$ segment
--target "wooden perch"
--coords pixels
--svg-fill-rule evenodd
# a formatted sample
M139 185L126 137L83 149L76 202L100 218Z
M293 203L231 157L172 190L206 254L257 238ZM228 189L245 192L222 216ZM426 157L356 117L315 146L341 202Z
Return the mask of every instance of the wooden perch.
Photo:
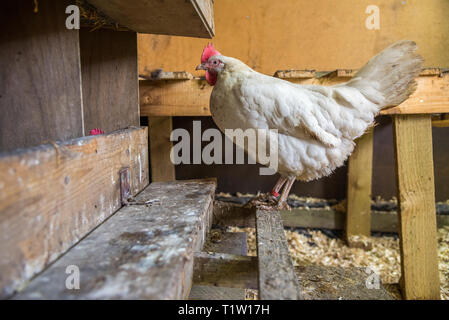
M202 79L194 78L187 81L139 81L141 116L210 116L209 103L210 95L213 87L209 85ZM406 101L399 106L383 110L380 114L438 113L449 113L449 73L445 70L433 68L423 70L421 74L417 79L418 87L415 93ZM317 72L309 70L281 70L276 72L274 76L290 81L294 83L331 86L347 82L355 74L356 70L346 70L340 69L329 72Z

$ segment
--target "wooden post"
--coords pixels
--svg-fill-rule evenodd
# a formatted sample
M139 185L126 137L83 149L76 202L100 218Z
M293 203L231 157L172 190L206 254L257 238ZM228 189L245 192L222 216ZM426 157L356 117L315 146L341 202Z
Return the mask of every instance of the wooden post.
M402 271L401 284L403 296L407 299L440 299L440 288L437 249L437 234L435 200L433 158L432 146L431 115L394 115L395 155L396 159L400 228L401 270Z
M259 278L259 300L301 300L303 299L293 264L289 253L288 244L285 235L284 230L279 211L257 209L256 214L257 249Z
M351 246L351 237L357 235L370 236L371 226L371 197L372 175L373 145L373 129L369 129L365 134L356 141L357 144L354 151L349 160L348 169L347 200L346 231L346 240Z
M172 143L170 140L170 136L172 129L172 117L149 117L150 154L151 178L153 182L160 181L175 181L175 170L174 165L171 161L170 154Z

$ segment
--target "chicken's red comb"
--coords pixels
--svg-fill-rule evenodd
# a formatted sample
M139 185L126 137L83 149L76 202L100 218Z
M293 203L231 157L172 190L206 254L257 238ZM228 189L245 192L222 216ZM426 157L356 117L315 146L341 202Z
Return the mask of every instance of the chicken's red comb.
M96 129L91 129L90 131L90 135L95 135L104 134L104 131L98 128L94 128Z
M201 63L203 63L207 62L209 58L215 55L222 55L214 48L213 44L209 43L208 44L203 51L201 58Z

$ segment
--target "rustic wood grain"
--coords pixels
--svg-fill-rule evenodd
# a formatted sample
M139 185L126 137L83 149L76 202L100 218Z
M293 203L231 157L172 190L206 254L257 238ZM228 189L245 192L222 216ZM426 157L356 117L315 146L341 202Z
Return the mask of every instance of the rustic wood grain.
M172 117L149 117L150 157L151 179L153 182L160 181L171 181L175 180L175 167L170 158L171 149L173 144L170 140L170 136L172 131Z
M45 267L54 261L63 253L121 206L119 170L123 167L129 167L131 193L136 194L148 184L147 128L133 128L106 135L92 136L54 144L50 144L10 153L0 153L0 297L7 297Z
M431 115L399 115L394 117L395 153L396 158L400 225L400 243L402 280L401 278L402 293L406 299L440 299L440 284L438 267L436 223L435 214L435 199L431 123Z
M302 298L294 268L290 256L282 222L279 211L270 210L256 210L257 249L258 263L259 299L264 300L296 300Z
M257 274L257 257L242 256L238 255L222 253L215 253L197 252L195 256L194 274L193 283L196 285L204 285L237 288L258 289Z
M151 0L87 0L94 6L118 23L130 29L140 33L162 34L193 37L210 38L214 37L213 10L213 0L195 0L185 1L167 0L163 1Z
M35 279L21 292L14 298L19 299L185 299L190 291L193 268L193 254L202 247L211 220L213 195L215 191L216 182L212 180L191 180L165 183L153 183L135 197L135 203L147 203L147 205L132 205L124 207L81 241L59 260ZM65 270L68 265L78 265L80 272L80 290L68 290L65 286L66 276Z
M356 146L349 159L348 166L347 201L346 223L345 230L345 238L349 245L351 245L351 237L357 235L371 236L371 196L372 178L373 156L373 129L371 128L361 137L356 140Z
M139 110L139 101L137 65L137 37L135 32L119 32L111 30L101 30L91 31L87 29L80 29L80 43L84 116L84 134L88 136L91 129L100 128L107 133L116 130L140 125Z
M9 151L14 149L39 145L50 140L63 140L83 136L79 46L78 30L68 30L65 26L65 8L73 2L64 0L60 1L45 0L39 1L39 12L33 13L34 5L32 1L19 0L21 1L2 1L0 5L0 26L2 30L0 37L0 68L1 72L0 89L0 152Z
M186 81L174 81L170 80L154 81L143 80L139 81L141 116L193 116L197 115L204 116L210 116L209 105L210 95L213 87L208 84L205 80L194 79Z

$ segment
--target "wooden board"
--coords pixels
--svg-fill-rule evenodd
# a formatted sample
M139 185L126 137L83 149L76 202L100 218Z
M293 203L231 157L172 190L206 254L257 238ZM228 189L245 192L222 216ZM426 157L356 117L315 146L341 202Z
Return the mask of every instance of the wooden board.
M140 89L140 102L141 114L147 116L210 116L209 104L210 96L213 87L209 85L202 79L195 78L190 80L170 81L166 80L156 81L140 81L139 85ZM445 112L449 113L449 75L428 75L428 71L424 70L423 75L417 77L418 87L415 93L405 102L399 106L394 108L384 109L380 114L413 113L440 113ZM340 84L349 81L353 74L352 70L337 70L334 72L327 72L323 73L315 72L314 77L310 77L299 70L290 70L289 72L283 71L276 75L294 83L330 86Z
M293 208L291 211L281 210L281 218L285 227L317 228L322 229L341 230L345 228L346 213L332 209L315 209ZM254 212L237 204L216 201L214 208L214 224L223 227L231 226L246 227L255 227ZM386 232L397 233L399 230L399 219L396 212L371 211L371 231L378 232ZM437 217L437 227L441 228L445 226L449 226L449 215L439 214Z
M61 1L43 0L39 1L38 12L34 13L33 1L20 1L2 1L0 5L0 26L2 30L0 37L0 69L2 73L0 84L0 152L10 151L14 149L39 145L50 140L63 140L83 136L79 46L78 30L68 30L65 26L65 8L73 2L65 0Z
M294 268L292 263L284 230L279 211L257 210L256 215L257 248L258 264L259 300L297 300L302 298Z
M193 285L190 292L189 300L245 300L245 289L208 286Z
M373 271L369 269L368 271L364 268L356 268L354 267L348 268L314 265L302 265L295 268L298 281L303 293L305 300L394 300L394 298L379 281L379 283L375 282ZM370 287L368 289L367 282Z
M137 44L136 33L130 32L119 32L111 30L101 30L91 31L87 29L80 29L80 36L81 64L82 75L84 122L84 134L88 136L91 129L99 128L106 132L122 129L131 126L136 126L140 125L139 110L139 102L137 64Z
M373 56L395 41L407 39L416 41L427 66L436 66L449 67L449 40L447 33L449 22L444 12L449 12L449 3L445 0L420 1L416 0L378 0L374 2L355 0L340 1L337 6L334 0L307 1L289 0L276 1L268 0L238 0L215 0L215 22L217 33L214 39L214 45L224 55L237 58L246 63L257 71L272 75L276 70L301 69L328 70L340 69L358 69ZM192 73L199 62L201 53L207 41L200 39L152 35L139 35L139 70L160 68L167 70L184 70ZM378 6L380 10L380 30L371 30L366 27L366 21L371 16L365 12L370 5ZM204 75L203 71L195 75Z
M35 279L20 293L14 298L18 299L185 299L190 291L193 268L193 254L202 247L207 231L210 227L213 197L216 185L215 180L191 180L166 183L153 183L135 197L136 205L126 206L91 233L54 264ZM80 290L68 290L65 285L67 275L65 271L68 265L78 265L80 276Z
M91 136L54 144L49 144L10 153L0 153L0 297L7 297L32 277L54 261L63 253L114 212L121 207L120 184L119 170L123 167L129 167L131 193L136 194L148 184L148 163L147 128L132 128L105 135Z
M257 276L257 268L258 262L257 257L244 256L222 253L213 253L199 252L195 254L194 277L193 281L195 285L200 285L226 287L234 288L253 289L258 289Z
M356 146L354 151L349 158L348 169L347 200L347 209L346 216L345 237L347 242L351 246L351 237L359 235L370 236L371 232L371 197L372 177L373 155L373 129L371 128L361 137L356 140Z
M399 115L394 117L395 151L396 158L398 191L400 226L401 272L402 276L401 283L403 296L407 299L440 299L440 288L437 249L437 232L435 214L435 202L431 121L430 115Z
M246 232L223 232L218 229L212 229L209 233L206 241L202 250L202 251L207 252L225 253L239 255L243 256L247 255L247 236Z
M149 117L150 158L151 178L152 182L161 181L171 181L175 180L175 167L170 158L171 149L173 144L170 140L170 136L172 131L172 117Z
M418 80L418 87L415 93L407 100L399 106L382 110L381 114L385 115L402 114L420 114L443 113L449 113L449 74L447 73L441 77L437 76L420 76Z
M213 0L195 0L185 1L167 0L163 1L151 0L87 0L94 6L118 23L130 29L140 33L148 33L195 37L210 38L214 37L214 27Z
M141 114L143 116L210 116L209 103L209 98L213 88L205 80L194 79L175 81L170 80L154 81L139 81Z

